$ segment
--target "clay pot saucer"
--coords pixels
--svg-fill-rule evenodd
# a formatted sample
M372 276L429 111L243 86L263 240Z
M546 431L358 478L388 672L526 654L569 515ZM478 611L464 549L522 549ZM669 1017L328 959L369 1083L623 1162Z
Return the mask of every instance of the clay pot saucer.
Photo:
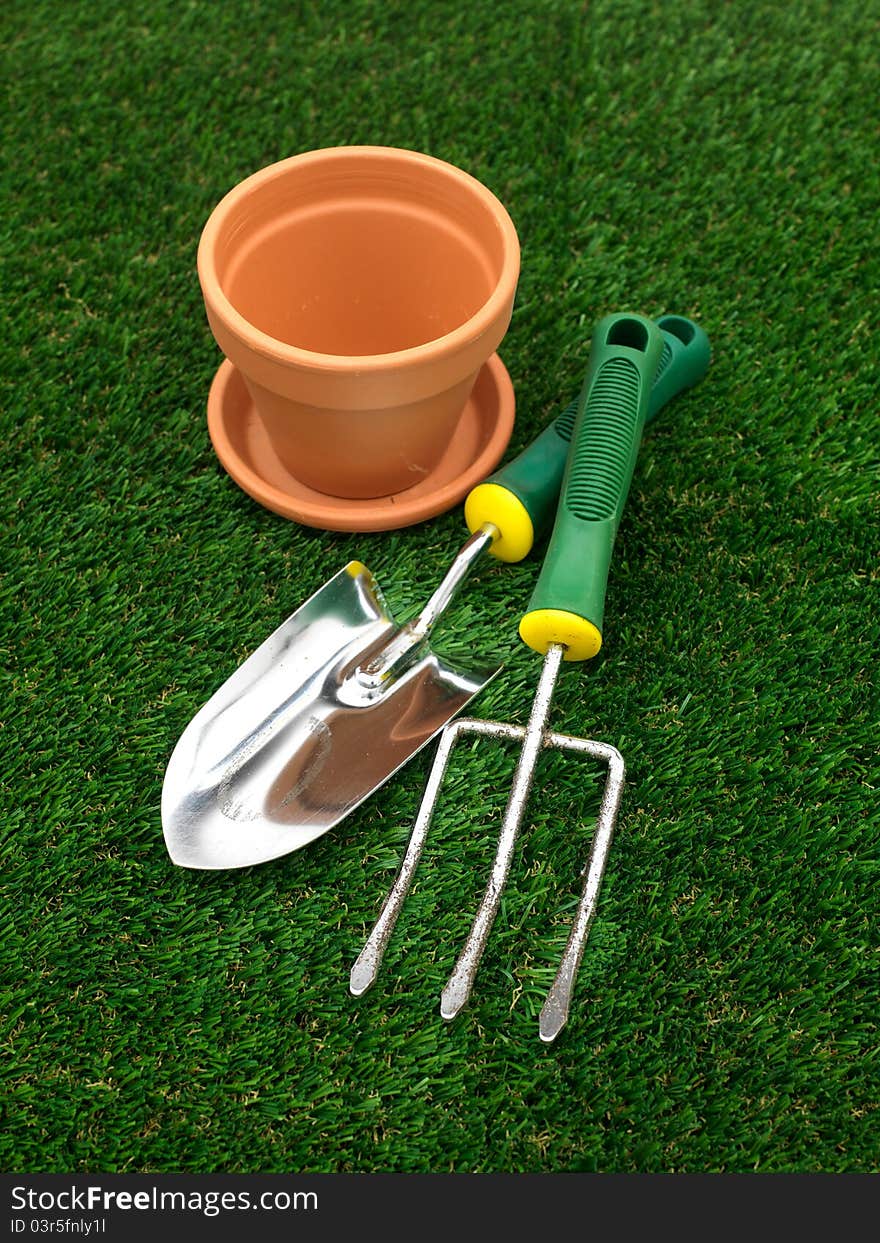
M309 527L349 532L366 532L398 529L423 521L449 510L462 501L470 490L493 471L505 451L513 429L515 409L514 390L507 371L497 354L493 354L480 370L456 430L437 466L411 487L385 496L367 499L338 498L319 492L300 482L276 454L239 371L227 360L222 363L211 386L208 402L208 426L212 444L225 470L245 492L267 509Z

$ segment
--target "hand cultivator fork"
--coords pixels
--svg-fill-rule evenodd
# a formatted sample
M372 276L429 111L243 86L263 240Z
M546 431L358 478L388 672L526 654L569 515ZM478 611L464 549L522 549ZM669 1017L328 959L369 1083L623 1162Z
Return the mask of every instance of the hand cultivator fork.
M540 1013L540 1039L552 1042L567 1022L572 990L594 913L620 806L624 780L624 761L616 748L605 743L552 732L548 728L552 698L561 663L589 660L601 647L605 592L614 541L630 486L663 343L659 327L640 316L621 314L607 317L598 324L593 337L589 366L575 421L555 525L539 579L518 631L524 642L545 657L526 728L501 722L460 718L445 727L400 872L364 948L351 971L350 990L360 996L373 982L420 858L453 748L468 733L522 744L489 880L469 935L441 996L441 1015L452 1020L467 1003L508 875L541 751L550 748L568 751L606 764L607 776L585 874L583 890L558 972Z

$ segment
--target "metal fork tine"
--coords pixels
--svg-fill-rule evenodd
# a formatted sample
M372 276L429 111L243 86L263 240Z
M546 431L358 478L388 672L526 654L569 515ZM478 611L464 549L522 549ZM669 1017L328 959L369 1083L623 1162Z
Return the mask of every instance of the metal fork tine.
M539 1018L539 1035L543 1042L551 1044L567 1022L572 991L596 908L624 788L625 766L620 752L613 746L568 736L564 741L564 749L579 751L594 758L604 759L608 765L608 773L593 836L582 894L557 974L547 996Z
M400 871L386 899L379 917L350 973L350 991L355 996L361 996L375 981L388 943L407 895L420 860L452 748L466 721L459 719L451 723L443 731Z
M489 933L495 918L503 889L508 876L515 846L533 781L538 756L543 744L556 679L565 650L561 644L552 644L544 660L502 824L497 850L489 881L468 938L441 996L441 1013L444 1019L453 1019L468 1001Z

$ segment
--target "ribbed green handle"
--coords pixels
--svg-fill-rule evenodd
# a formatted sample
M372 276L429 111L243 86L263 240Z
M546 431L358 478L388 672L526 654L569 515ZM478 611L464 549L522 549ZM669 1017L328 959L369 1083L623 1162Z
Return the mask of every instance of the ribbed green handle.
M599 650L604 613L604 600L613 546L630 485L645 422L648 418L652 381L658 370L665 341L660 328L642 315L621 314L604 317L595 328L587 374L574 427L553 532L538 582L519 630L525 643L544 653L553 642L565 644L567 660L587 659Z
M519 455L474 489L465 504L465 518L470 531L474 532L486 521L492 521L502 532L489 551L503 559L512 561L521 560L550 526L556 511L575 418L580 402L578 397ZM663 334L663 349L651 389L648 421L676 395L695 384L705 375L710 359L708 335L687 317L668 315L656 321Z

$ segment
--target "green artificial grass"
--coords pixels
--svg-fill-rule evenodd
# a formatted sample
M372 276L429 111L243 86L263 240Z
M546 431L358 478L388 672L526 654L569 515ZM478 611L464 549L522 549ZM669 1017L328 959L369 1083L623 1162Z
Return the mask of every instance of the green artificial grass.
M633 0L283 4L12 0L4 6L2 444L2 1026L0 1168L13 1172L878 1171L878 643L877 234L878 9L860 2L643 4ZM158 814L163 771L177 736L208 696L296 605L353 556L368 562L400 616L428 595L465 537L460 509L413 528L379 535L306 530L259 507L225 475L208 441L203 407L220 356L206 325L194 264L199 230L229 187L266 163L310 148L364 142L417 148L456 163L484 181L507 205L522 239L522 272L512 324L500 350L517 390L516 452L579 390L593 322L614 309L690 314L708 331L715 355L708 378L655 421L643 446L612 569L604 652L589 668L565 667L554 702L554 728L615 742L628 762L625 804L568 1026L553 1047L539 1043L536 1019L568 931L598 794L595 771L574 758L547 756L470 1008L448 1026L437 1002L485 882L514 756L481 741L457 754L427 853L373 993L352 1000L347 974L397 869L429 763L424 754L327 837L279 862L237 872L192 873L169 863ZM541 663L515 636L537 570L534 557L515 567L484 561L437 637L447 654L506 665L478 702L479 714L523 723Z

